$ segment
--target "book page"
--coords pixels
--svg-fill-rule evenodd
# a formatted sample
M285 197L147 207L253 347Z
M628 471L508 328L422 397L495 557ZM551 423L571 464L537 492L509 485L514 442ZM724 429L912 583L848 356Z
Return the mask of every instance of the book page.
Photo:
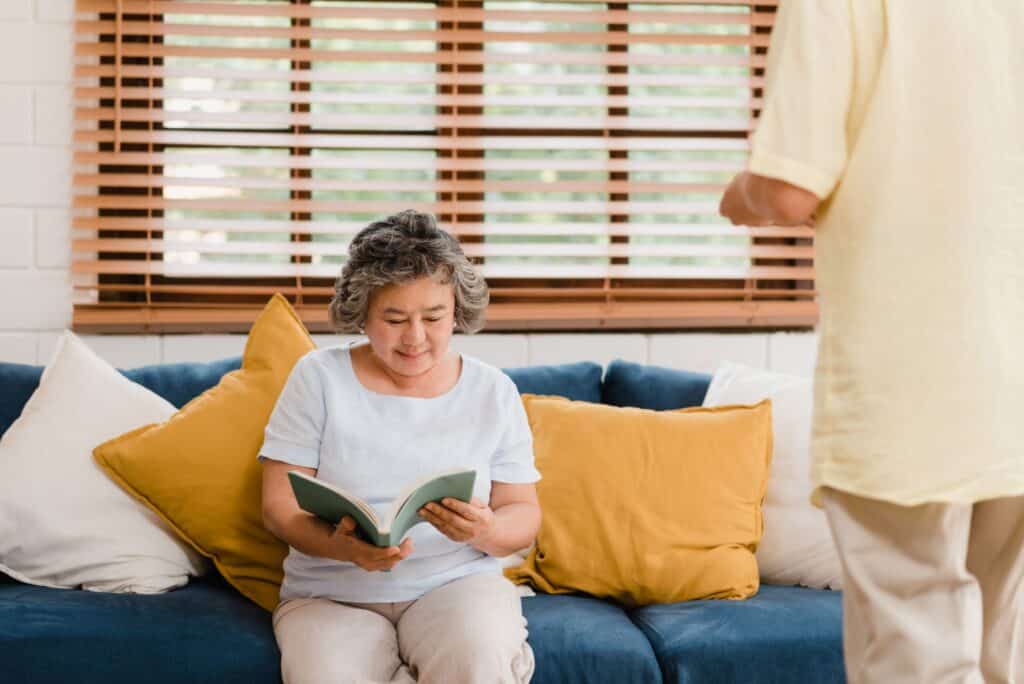
M418 514L419 509L427 503L449 497L467 501L471 500L476 474L474 469L459 469L442 471L418 480L407 487L400 496L396 498L383 521L382 531L389 532L393 543L397 543L398 539L411 527L420 522L425 522Z

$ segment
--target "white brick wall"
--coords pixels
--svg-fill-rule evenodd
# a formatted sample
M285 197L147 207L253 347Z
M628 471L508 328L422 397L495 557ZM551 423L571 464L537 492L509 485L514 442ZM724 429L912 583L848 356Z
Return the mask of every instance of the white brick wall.
M72 27L74 0L0 0L0 359L36 362L48 338L69 324L71 312L71 283L69 268L72 136Z
M61 332L71 321L70 234L71 211L73 0L0 0L0 361L46 364ZM456 337L454 347L497 365L508 367L591 359L604 364L615 358L711 372L721 359L804 374L814 366L814 335L595 334L491 334ZM102 356L122 368L160 362L215 359L242 353L244 335L170 336L86 336L86 341ZM316 335L320 346L339 340L333 336Z

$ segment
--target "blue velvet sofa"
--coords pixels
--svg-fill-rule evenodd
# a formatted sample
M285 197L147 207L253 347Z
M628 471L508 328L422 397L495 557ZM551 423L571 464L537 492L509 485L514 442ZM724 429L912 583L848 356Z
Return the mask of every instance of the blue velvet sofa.
M841 638L841 605L839 593L798 587L762 586L759 594L745 601L696 601L626 610L610 602L582 595L541 595L522 599L537 665L533 681L542 684L580 682L639 683L807 683L844 681ZM157 596L94 593L29 586L0 575L0 681L15 683L81 682L173 684L204 682L251 684L280 682L279 657L268 614L235 592L215 572L183 588ZM604 373L598 364L582 363L505 370L522 392L562 395L573 399L663 410L701 404L710 379L707 375L614 360ZM178 406L215 384L222 374L239 366L239 358L209 363L169 364L122 371ZM0 435L5 432L39 382L41 367L0 363Z

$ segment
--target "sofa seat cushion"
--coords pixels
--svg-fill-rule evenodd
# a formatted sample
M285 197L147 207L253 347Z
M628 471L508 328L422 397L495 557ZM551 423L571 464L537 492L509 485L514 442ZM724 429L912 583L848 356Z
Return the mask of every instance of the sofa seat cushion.
M609 602L580 595L553 595L539 594L522 600L523 612L528 622L528 641L534 652L536 664L533 684L561 684L567 682L579 683L654 684L661 681L661 672L650 643L622 609Z
M665 682L685 684L723 682L768 683L845 682L842 639L841 592L805 588L762 585L758 595L743 601L697 601L649 606L632 611L630 616L646 635L657 655Z
M279 656L269 614L228 587L216 574L169 593L154 595L113 594L39 587L22 584L0 584L0 662L4 681L40 684L75 682L174 684L203 681L241 684L280 683Z

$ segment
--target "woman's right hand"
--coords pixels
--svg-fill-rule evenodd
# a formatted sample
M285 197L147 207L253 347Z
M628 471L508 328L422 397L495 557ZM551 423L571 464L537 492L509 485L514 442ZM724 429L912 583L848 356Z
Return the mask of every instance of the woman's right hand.
M383 548L372 545L358 538L354 519L350 516L344 516L336 527L331 537L332 545L338 550L334 557L338 560L351 562L367 571L376 571L389 570L406 557L413 551L413 545L411 539L407 538L401 542L400 546L392 546Z

